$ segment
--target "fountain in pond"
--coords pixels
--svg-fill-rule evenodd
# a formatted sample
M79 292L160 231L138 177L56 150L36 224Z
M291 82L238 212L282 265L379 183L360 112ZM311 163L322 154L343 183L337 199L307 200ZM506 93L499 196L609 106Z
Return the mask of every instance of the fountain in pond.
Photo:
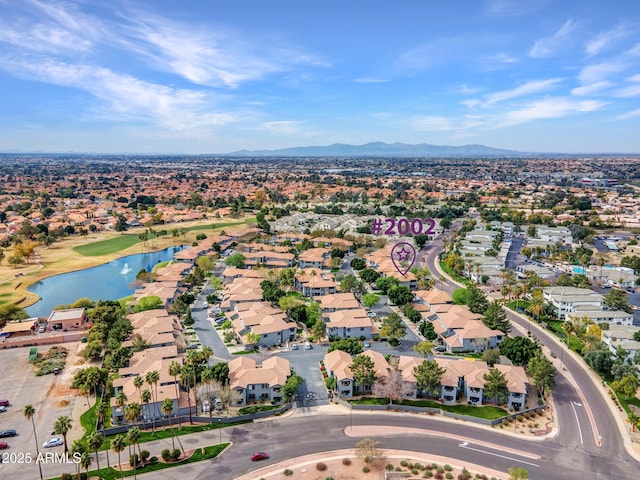
M123 274L127 274L131 272L131 270L128 264L129 263L125 263L120 273Z

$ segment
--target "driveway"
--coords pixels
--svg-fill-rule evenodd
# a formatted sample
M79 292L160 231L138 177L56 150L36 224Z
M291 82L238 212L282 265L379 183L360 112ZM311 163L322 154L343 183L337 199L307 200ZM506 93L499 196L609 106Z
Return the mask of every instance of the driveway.
M321 371L319 362L323 359L328 349L328 345L322 344L312 344L312 350L305 350L300 342L298 350L281 351L277 355L287 359L291 364L292 369L306 381L298 389L298 407L305 407L329 403L326 389Z
M208 281L201 293L196 299L191 309L192 316L195 322L193 327L202 345L206 345L212 348L214 356L219 359L228 360L233 358L225 345L223 340L215 329L213 321L208 315L208 308L203 307L207 295L215 291L208 287Z

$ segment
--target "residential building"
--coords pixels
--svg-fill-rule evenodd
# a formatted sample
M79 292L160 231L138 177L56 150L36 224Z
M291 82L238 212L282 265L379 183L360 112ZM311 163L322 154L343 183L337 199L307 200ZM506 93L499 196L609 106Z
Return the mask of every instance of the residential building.
M239 392L239 399L235 406L242 406L252 403L270 402L275 403L282 403L283 399L282 389L291 373L290 362L282 357L272 356L262 361L260 365L254 359L244 356L240 356L229 361L229 387Z
M604 297L596 293L589 289L578 288L574 287L548 287L543 289L543 293L544 299L548 301L553 307L556 313L557 317L561 319L565 318L567 314L573 313L575 308L587 306L597 309L602 309L604 305Z
M87 316L84 308L77 308L73 309L54 310L47 319L48 324L47 325L50 330L61 330L66 331L84 329L86 326Z

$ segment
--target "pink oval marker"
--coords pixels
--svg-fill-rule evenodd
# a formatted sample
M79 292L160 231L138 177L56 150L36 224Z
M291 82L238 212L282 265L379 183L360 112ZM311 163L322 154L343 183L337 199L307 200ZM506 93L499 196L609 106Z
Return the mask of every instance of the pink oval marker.
M397 271L404 276L411 269L416 258L416 250L412 245L406 242L400 242L395 244L391 251L391 259Z

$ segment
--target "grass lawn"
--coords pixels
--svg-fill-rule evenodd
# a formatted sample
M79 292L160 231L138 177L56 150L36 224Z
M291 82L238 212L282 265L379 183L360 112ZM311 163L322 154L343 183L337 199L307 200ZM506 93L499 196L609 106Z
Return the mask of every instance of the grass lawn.
M216 445L198 448L194 452L189 458L181 461L169 463L157 462L136 470L135 474L141 474L165 469L214 458L220 454L230 443L224 443ZM103 480L116 480L122 477L121 472L113 468L101 468L100 472L96 470L89 471L89 477L100 475ZM134 476L134 470L127 470L123 472L125 477L129 477ZM121 459L127 455L121 454ZM118 454L114 454L116 459Z
M132 246L140 242L140 240L137 235L129 234L125 234L113 238L76 246L72 248L78 254L86 256L100 256L114 253Z
M244 224L251 223L255 223L255 217L251 217L242 221L234 222L224 222L193 226L187 228L188 231L207 230L211 230L223 228L231 226L238 226Z
M254 405L250 406L239 408L239 415L251 414L259 412L273 410L281 407L280 406L274 405Z
M178 422L174 422L173 429L174 434L178 436L211 430L248 423L252 423L252 420L245 420L247 421L229 422L231 423L214 422L202 425L190 425L183 423L180 429ZM148 425L148 430L141 430L140 434L139 443L143 443L167 438L171 438L172 434L171 428L157 429L155 433L151 431L151 424ZM105 444L103 450L109 448L110 448L110 440L115 437L115 435L111 435L105 438Z
M493 406L450 405L445 405L435 401L422 399L420 400L404 400L399 404L409 406L431 408L437 408L452 413L486 419L492 420L504 417L508 415L507 411L501 407ZM368 405L389 405L389 398L366 397L361 399L352 401L353 404Z
M156 263L158 264L154 265L152 271L155 272L159 269L164 267L168 265L172 260L167 260L167 261Z

